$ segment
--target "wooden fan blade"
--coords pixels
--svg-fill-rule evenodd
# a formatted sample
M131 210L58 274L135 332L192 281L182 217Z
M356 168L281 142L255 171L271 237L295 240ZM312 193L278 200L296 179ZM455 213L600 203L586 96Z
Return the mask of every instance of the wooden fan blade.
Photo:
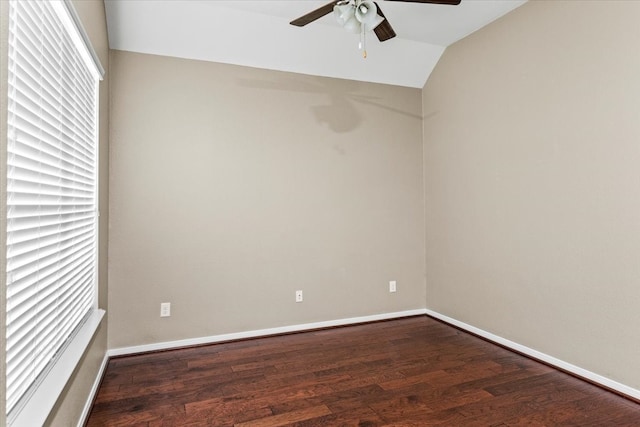
M317 9L290 22L291 25L302 27L332 12L334 7L340 0L335 0Z
M377 3L375 3L377 8L377 14L383 18L386 18L373 30L381 43L392 38L396 36L396 34L394 30Z
M385 0L388 1L392 1L411 2L415 3L432 4L455 5L459 5L461 2L461 0Z

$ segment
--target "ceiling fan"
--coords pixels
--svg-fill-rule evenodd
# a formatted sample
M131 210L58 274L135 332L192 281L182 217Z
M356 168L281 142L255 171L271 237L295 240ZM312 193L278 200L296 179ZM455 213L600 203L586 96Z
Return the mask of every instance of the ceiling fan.
M302 27L332 12L333 11L340 25L347 30L355 33L368 31L373 29L380 42L383 42L397 36L391 25L376 2L369 0L335 0L290 22L291 25ZM384 0L387 1L397 1L428 4L459 5L462 0Z

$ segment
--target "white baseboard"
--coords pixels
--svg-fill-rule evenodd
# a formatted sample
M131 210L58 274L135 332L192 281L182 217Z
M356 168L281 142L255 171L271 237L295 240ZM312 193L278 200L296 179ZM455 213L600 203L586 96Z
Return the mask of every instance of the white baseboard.
M412 316L423 315L427 313L425 308L406 311L373 315L319 322L256 330L203 337L135 346L111 349L107 351L107 356L110 357L155 351L206 344L243 339L311 330L332 327L349 325Z
M92 406L98 391L105 371L109 360L108 354L105 354L100 367L86 401L78 422L77 427L83 427L85 424L92 408Z
M640 390L638 390L582 368L525 346L501 337L434 311L427 309L425 311L427 315L445 322L511 349L543 362L586 379L609 389L614 390L630 397L640 400Z

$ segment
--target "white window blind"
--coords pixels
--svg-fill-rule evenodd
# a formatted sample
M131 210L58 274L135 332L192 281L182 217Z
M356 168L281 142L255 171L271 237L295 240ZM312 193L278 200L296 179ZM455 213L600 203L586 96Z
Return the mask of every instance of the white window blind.
M100 75L90 58L63 2L11 0L9 10L8 124L7 189L7 230L6 397L6 412L11 415L31 393L96 305L97 211L97 94Z

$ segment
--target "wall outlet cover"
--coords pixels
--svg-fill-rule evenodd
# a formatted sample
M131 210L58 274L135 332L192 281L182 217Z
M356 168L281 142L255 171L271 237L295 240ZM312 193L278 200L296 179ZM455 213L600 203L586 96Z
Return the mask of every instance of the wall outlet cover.
M160 312L160 317L170 317L171 315L171 304L169 303L161 303Z

